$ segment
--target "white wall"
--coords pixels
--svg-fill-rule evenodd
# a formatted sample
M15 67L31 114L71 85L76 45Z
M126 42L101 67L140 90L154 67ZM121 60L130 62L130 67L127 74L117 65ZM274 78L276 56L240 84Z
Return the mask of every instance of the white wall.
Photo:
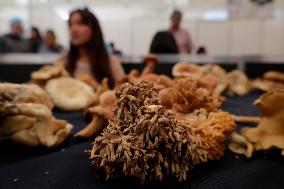
M210 55L263 55L284 54L284 17L262 19L250 18L234 19L223 21L207 21L199 19L193 19L187 15L182 26L190 31L195 48L201 45L206 46ZM106 11L96 11L103 29L106 41L114 41L119 48L123 50L125 54L132 54L139 55L147 53L153 36L156 31L166 29L169 23L168 18L170 10L166 9L151 10L147 8L135 9L126 9L121 10L118 8L113 9L109 7ZM47 29L54 29L60 43L67 47L69 39L66 21L55 11L54 7L46 6L41 6L32 10L30 15L27 8L18 8L12 7L0 8L0 34L8 30L8 26L7 22L11 16L15 15L23 18L27 31L29 22L30 23L39 27L43 32ZM65 7L66 11L65 15L68 15L69 7ZM33 17L30 22L29 17Z

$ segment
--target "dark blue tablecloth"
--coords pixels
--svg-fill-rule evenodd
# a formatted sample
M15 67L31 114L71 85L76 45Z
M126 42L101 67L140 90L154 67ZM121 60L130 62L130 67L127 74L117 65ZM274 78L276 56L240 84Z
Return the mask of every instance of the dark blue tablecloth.
M161 188L165 189L170 188L178 188L182 189L189 188L212 188L216 189L229 188L239 189L250 188L284 188L284 162L279 151L273 151L269 153L256 153L252 159L247 159L243 157L238 158L229 151L225 151L225 156L220 160L196 166L189 174L189 178L187 182L179 183L174 182L170 178L161 183L153 183L142 186L132 180L119 180L107 183L97 177L96 171L91 165L84 151L85 149L90 148L90 140L78 140L70 136L68 140L60 147L52 150L40 149L32 149L5 143L0 145L0 188L6 189L13 188L26 189L41 188L62 189L64 188L69 189L114 188ZM228 97L222 108L232 113L242 115L259 115L258 111L252 104L255 99L262 93L255 92L243 97ZM54 113L57 118L65 119L72 123L75 127L73 132L77 131L86 125L83 120L82 112L76 112L68 113L55 110Z

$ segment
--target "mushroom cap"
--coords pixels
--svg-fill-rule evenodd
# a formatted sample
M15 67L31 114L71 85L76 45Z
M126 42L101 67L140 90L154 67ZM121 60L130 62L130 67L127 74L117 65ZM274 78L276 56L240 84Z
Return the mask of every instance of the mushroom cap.
M46 106L50 109L54 108L53 107L53 104L50 99L48 95L43 89L36 85L32 84L31 85L25 84L5 83L1 83L0 86L0 101L5 100L3 101L8 101L12 103L37 103L42 104Z
M156 56L152 54L147 54L149 55L144 56L143 63L146 64L151 62L152 63L157 64L158 62L158 60Z
M203 65L201 69L202 75L202 76L209 75L213 76L219 79L219 83L217 85L214 90L216 93L221 94L223 92L224 92L228 85L227 76L226 71L218 65L214 64L208 64L204 66Z
M263 75L264 80L265 79L272 80L282 82L284 82L284 73L276 71L269 71L267 72Z
M255 101L254 104L261 110L262 114L262 116L269 116L274 113L277 112L278 112L284 109L284 89L277 89L268 92L264 94Z
M234 71L228 73L227 76L229 87L229 91L231 91L233 93L241 96L247 94L249 91L250 93L251 86L250 82L248 78L242 71L238 70L234 70Z
M66 76L70 75L68 73L62 65L48 65L44 66L37 71L32 72L31 75L31 79L34 80L47 80L56 77L62 76Z
M260 122L258 126L254 128L243 128L242 133L254 146L256 150L266 150L275 147L284 150L284 89L275 89L277 90L270 91L261 96L260 98L255 101L255 105L260 109L262 114Z
M56 107L63 110L70 111L74 111L83 109L87 104L89 100L95 97L95 94L93 90L90 86L79 80L77 80L67 77L61 77L63 78L59 78L53 79L48 81L45 87L45 88Z
M198 65L192 63L180 62L176 64L175 64L172 70L172 75L175 77L193 77L195 78L200 76L201 67Z

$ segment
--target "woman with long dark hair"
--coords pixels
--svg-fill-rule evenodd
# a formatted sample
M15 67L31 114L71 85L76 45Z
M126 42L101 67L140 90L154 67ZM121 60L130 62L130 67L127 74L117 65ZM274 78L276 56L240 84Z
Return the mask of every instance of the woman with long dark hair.
M67 70L73 77L78 78L84 75L87 75L99 82L101 82L103 78L108 78L109 84L112 88L115 84L115 83L124 77L124 71L118 58L108 54L105 45L102 32L98 21L94 14L90 12L87 8L83 9L77 9L71 12L68 22L70 34L70 49L67 55L66 59L64 59L64 64Z

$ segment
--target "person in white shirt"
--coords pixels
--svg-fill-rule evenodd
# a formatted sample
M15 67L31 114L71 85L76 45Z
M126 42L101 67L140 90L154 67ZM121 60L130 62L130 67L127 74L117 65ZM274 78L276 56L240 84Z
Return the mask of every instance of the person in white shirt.
M187 54L192 52L192 43L190 35L188 31L180 26L181 24L182 18L182 14L180 11L176 10L172 13L171 18L171 24L169 30L169 32L171 32L175 40L176 44L178 48L179 53L183 54Z

